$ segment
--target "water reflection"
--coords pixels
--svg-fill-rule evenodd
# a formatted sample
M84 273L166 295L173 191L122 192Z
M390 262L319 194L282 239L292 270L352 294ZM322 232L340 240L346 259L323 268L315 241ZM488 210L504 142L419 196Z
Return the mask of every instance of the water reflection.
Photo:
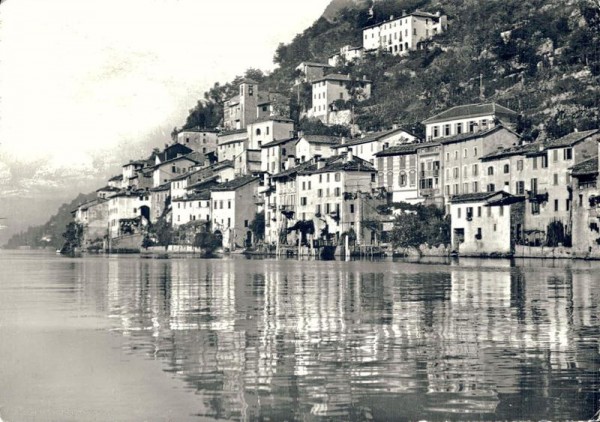
M599 409L598 342L600 285L597 280L598 263L549 263L540 261L462 260L458 263L421 265L399 262L324 262L236 260L160 260L115 258L86 260L76 268L85 298L115 321L115 330L130 338L128 351L162 361L166 370L183 379L194 393L202 396L208 411L200 415L242 420L321 419L363 420L414 419L588 419Z

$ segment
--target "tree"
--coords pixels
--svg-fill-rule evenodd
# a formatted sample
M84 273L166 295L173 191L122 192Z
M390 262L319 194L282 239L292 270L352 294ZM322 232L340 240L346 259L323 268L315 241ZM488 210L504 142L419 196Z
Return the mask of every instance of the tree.
M255 217L249 226L250 229L254 235L256 239L261 241L264 239L265 231L265 215L264 211L259 212L261 213L257 213Z
M64 245L61 249L61 254L73 254L76 250L76 249L81 247L83 238L83 226L79 223L71 222L66 226L66 230L63 234L65 241Z

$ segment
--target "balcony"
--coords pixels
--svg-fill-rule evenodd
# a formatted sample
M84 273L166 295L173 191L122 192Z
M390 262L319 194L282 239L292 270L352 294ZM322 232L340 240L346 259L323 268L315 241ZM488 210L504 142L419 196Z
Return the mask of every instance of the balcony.
M440 173L439 169L433 169L435 170L431 170L421 171L419 173L419 178L422 179L435 178L439 177L439 173Z
M527 199L529 202L536 203L543 203L548 201L549 197L549 196L547 192L541 193L534 191L526 191L527 195Z

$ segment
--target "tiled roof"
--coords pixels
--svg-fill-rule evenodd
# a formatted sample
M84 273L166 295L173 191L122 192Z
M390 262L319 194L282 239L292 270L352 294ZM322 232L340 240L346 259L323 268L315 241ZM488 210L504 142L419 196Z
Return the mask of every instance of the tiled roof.
M118 188L109 186L106 186L96 190L96 192L104 191L113 192L119 191L122 189Z
M244 176L236 178L228 182L226 182L212 188L212 191L230 191L235 190L246 185L255 181L259 181L260 179L259 177L255 177L250 175Z
M304 139L311 144L317 144L336 145L340 143L341 141L341 137L322 135L305 135L300 139Z
M246 133L248 131L245 129L235 129L237 130L222 131L218 136L218 137L222 137L230 135L242 133Z
M375 154L376 157L391 156L405 155L416 154L418 148L417 148L419 144L408 144L404 145L400 145L391 147L381 151Z
M170 189L170 182L166 182L156 187L148 189L152 192L169 191Z
M499 194L508 195L508 193L501 191L497 191L493 192L484 192L472 193L456 195L451 196L450 201L452 203L477 202L484 201L495 196Z
M254 123L262 123L270 121L283 122L287 122L291 123L295 122L291 119L285 117L279 116L271 116L256 120Z
M595 134L600 133L600 129L594 129L586 131L578 132L573 132L569 134L558 139L553 140L545 142L546 149L558 148L572 146L590 136Z
M321 78L312 81L312 84L319 82L331 80L332 81L344 81L348 82L352 80L350 76L342 74L328 74L330 75L326 75ZM361 79L356 79L357 82L371 83L372 81L371 80Z
M593 158L585 160L571 167L571 174L574 176L578 176L598 174L598 166L599 162L598 157L593 157Z
M499 159L517 155L526 155L539 149L539 147L543 145L539 143L528 143L530 144L519 145L507 148L502 148L481 157L481 161L486 161Z
M322 168L318 168L316 163L300 171L299 174L304 174L302 175L311 174L324 173L340 171L365 172L375 172L376 170L371 163L353 155L352 160L346 160L346 156L336 156L326 160Z
M304 65L316 67L326 67L328 68L333 67L328 64L315 62L306 61L301 63L296 67L301 67L299 66Z
M423 121L423 124L427 124L463 118L474 117L488 115L495 115L502 116L517 117L518 113L505 107L495 103L488 103L484 104L471 104L453 107L429 118Z
M499 124L489 129L476 132L472 132L464 133L450 137L438 139L439 142L444 145L453 143L462 142L468 140L480 138L484 137L496 132L501 129L506 130L514 134L518 137L520 136L509 130L502 125Z
M412 136L416 136L411 133L411 132L404 128L399 128L395 129L366 134L364 137L352 139L347 141L343 144L336 146L336 148L341 148L341 147L358 145L375 141L377 141L387 136L400 132L405 132Z
M274 140L268 143L261 145L261 148L267 148L280 145L285 144L292 141L295 143L299 140L296 138L285 138L287 139Z

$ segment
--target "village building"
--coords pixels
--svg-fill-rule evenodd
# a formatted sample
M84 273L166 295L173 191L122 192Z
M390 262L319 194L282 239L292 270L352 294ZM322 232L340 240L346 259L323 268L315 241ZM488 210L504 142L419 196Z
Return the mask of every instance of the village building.
M443 146L438 142L426 142L421 144L416 145L417 150L418 186L418 198L422 198L424 205L435 205L442 209L444 205L443 184L442 160L443 152Z
M324 63L310 62L306 61L299 64L296 68L296 70L300 75L296 80L296 84L305 83L307 82L310 83L318 79L322 79L332 66Z
M349 100L363 101L371 97L371 82L365 78L361 79L354 79L348 75L336 74L330 74L312 82L312 107L307 116L316 118L325 124L331 124L335 123L329 114L342 110L339 105L345 106Z
M151 222L155 223L157 221L164 215L170 204L171 199L170 192L170 181L163 184L149 189L150 197L150 212L151 210L150 218Z
M297 138L289 138L287 139L275 140L262 145L261 148L261 171L272 175L296 165L295 158Z
M282 117L266 117L266 118L258 120L255 123L248 125L247 131L248 145L247 149L259 150L261 146L268 143L285 139L289 139L294 137L294 122L290 119Z
M300 133L299 138L300 138L296 144L296 157L299 162L304 162L309 161L315 157L327 158L337 154L337 151L334 147L342 143L342 138L334 136L320 135L301 135Z
M324 228L327 234L325 238L337 245L343 233L348 233L350 229L356 234L358 244L367 244L373 240L374 236L364 234L362 224L366 210L363 205L361 193L371 194L376 186L376 176L377 172L374 166L348 152L347 154L330 158L326 160L316 159L314 164L305 168L298 172L296 183L296 196L297 200L295 216L296 221L312 221L315 226L315 233L320 233ZM369 210L375 208L371 206Z
M136 234L151 221L151 217L150 208L151 204L150 199L150 192L146 190L137 191L125 190L108 199L108 233L110 239L126 235Z
M172 225L174 228L192 221L200 221L209 225L211 220L211 204L210 206L211 195L210 191L207 189L197 193L190 193L183 197L175 198L172 201Z
M83 231L81 246L83 250L88 250L91 248L104 249L104 241L108 233L108 201L102 198L98 198L80 205L73 213L75 222L81 224Z
M450 210L452 230L451 237L452 249L461 256L502 255L510 255L514 252L516 244L523 235L523 218L524 198L512 195L503 191L460 194L452 196L450 200Z
M485 180L484 171L491 174L497 170L487 166L483 170L480 158L500 148L508 148L520 144L520 138L517 134L501 125L496 125L490 129L484 131L464 133L450 137L443 138L439 140L442 147L443 156L442 160L444 196L446 202L455 195L497 190L495 185L481 186L481 181Z
M243 79L239 85L239 91L237 95L224 102L224 115L223 126L226 131L245 129L247 125L254 122L257 118L257 106L259 99L258 97L259 87L256 81L249 79Z
M351 139L345 140L340 144L334 147L338 152L338 154L347 151L351 151L353 155L371 163L377 166L375 157L378 152L383 151L393 146L416 142L419 142L418 137L403 127L389 130L363 134L359 137Z
M260 202L257 194L261 178L247 175L216 186L211 189L211 230L217 235L222 237L223 246L231 250L251 245L253 241L253 236L250 225L259 211L258 203Z
M389 200L394 203L405 202L414 204L422 202L423 198L419 197L418 183L417 150L418 143L413 143L389 147L375 154L376 158L376 167L378 172L377 183L377 188L382 188L387 192Z
M186 146L197 152L204 154L209 154L212 152L216 152L217 146L217 138L219 131L215 129L206 129L196 128L194 129L185 129L177 133L176 142Z
M290 116L289 98L281 93L259 92L259 99L257 103L257 121L265 119L278 117L284 119Z
M572 216L572 245L573 251L580 257L600 258L600 192L598 189L599 161L598 156L582 161L571 168L572 183L571 189L573 193ZM600 142L598 145L600 149Z
M201 162L191 156L194 154L190 154L183 156L178 156L174 158L160 162L153 167L153 187L157 187L164 183L168 182L174 178L191 171L197 166L201 164Z
M390 16L389 20L363 28L363 46L366 51L382 50L395 55L406 55L410 51L420 49L424 47L426 41L432 37L443 32L447 29L447 17L438 12L434 14L418 11L408 14L403 13L401 17Z
M328 57L328 64L333 67L335 67L347 63L360 60L364 55L365 51L363 47L355 47L350 45L341 46L340 51Z
M519 114L505 107L495 103L486 103L484 104L470 104L453 107L427 119L421 123L425 124L426 141L436 141L445 138L452 137L482 131L488 131L500 123L511 130Z

